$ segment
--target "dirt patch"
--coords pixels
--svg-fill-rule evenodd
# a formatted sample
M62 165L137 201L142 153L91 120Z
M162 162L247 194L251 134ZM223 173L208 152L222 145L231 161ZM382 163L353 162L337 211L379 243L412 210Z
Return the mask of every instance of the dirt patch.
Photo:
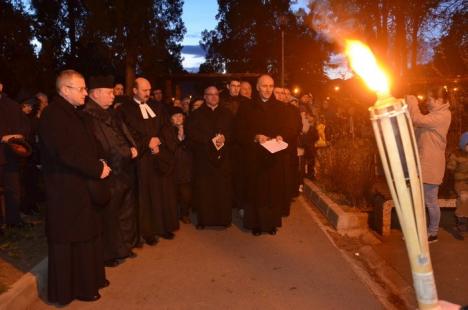
M43 259L47 256L47 244L44 229L44 222L42 216L28 216L25 221L32 224L31 227L20 229L6 229L0 237L0 294L4 292L22 276L30 270Z

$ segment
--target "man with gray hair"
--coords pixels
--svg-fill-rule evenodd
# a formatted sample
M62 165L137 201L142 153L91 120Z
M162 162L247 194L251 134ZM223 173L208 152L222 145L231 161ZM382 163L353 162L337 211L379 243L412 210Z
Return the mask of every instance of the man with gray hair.
M73 70L65 70L60 73L56 81L57 97L43 112L39 125L42 164L47 195L46 233L48 241L48 302L64 305L76 299L84 301L94 301L100 298L98 290L110 284L105 278L101 234L101 220L96 203L97 196L106 197L105 187L101 187L101 180L108 177L111 171L105 161L101 160L97 143L91 133L87 130L82 112L78 108L84 105L87 91L83 75Z
M258 95L253 98L252 103L240 110L236 120L234 134L235 138L245 152L245 166L247 170L247 202L244 215L244 227L252 230L253 235L258 236L265 232L274 235L281 224L282 211L285 205L289 203L287 195L285 179L285 164L284 159L285 149L275 153L271 153L261 145L270 140L283 141L283 137L287 135L287 127L283 120L284 108L283 104L278 102L273 95L274 81L270 75L263 75L258 78L257 87Z

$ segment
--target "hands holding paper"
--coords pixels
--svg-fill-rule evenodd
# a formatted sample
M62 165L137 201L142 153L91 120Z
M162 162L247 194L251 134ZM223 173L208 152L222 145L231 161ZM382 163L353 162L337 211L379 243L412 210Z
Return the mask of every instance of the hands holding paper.
M269 140L271 140L271 138L267 136L261 134L257 134L255 137L255 142L262 144L268 141ZM283 140L282 136L276 136L275 138L277 142L283 141Z
M213 143L218 151L220 149L224 146L225 140L225 136L222 134L217 134L212 140Z
M276 136L276 137L272 139L264 135L260 134L259 134L255 136L255 142L257 142L265 148L271 153L275 153L280 151L286 149L288 145L285 141L284 143L282 136Z

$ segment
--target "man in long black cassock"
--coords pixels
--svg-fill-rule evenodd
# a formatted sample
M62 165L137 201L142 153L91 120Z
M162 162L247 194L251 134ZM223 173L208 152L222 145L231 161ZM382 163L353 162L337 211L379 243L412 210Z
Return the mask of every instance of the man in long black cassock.
M262 75L257 82L258 95L253 98L252 102L238 113L235 125L235 137L245 153L248 185L247 200L244 217L244 227L251 230L254 235L258 236L263 232L267 232L273 235L281 225L281 217L284 204L288 202L284 170L285 161L284 156L285 150L274 153L268 151L260 144L272 139L283 140L284 133L287 132L283 119L284 111L284 106L273 97L274 80L268 75Z
M284 130L283 134L284 141L288 143L288 147L284 155L285 163L284 168L288 201L283 205L282 212L282 216L289 216L290 212L290 201L298 195L299 183L299 163L297 153L297 144L300 133L302 129L302 122L299 110L298 108L290 103L292 98L288 89L275 87L273 93L276 99L283 104L283 112L282 123Z
M93 301L99 299L98 289L110 284L105 279L104 261L102 255L101 218L99 210L94 204L91 186L97 185L110 174L110 168L100 158L98 145L91 132L87 131L84 120L86 116L77 108L84 104L87 93L84 79L77 71L65 70L59 74L56 83L58 95L44 111L41 117L39 127L42 163L47 195L46 226L46 233L48 240L48 301L66 305L74 299Z
M4 188L5 210L5 224L9 227L24 227L25 223L21 220L20 213L20 195L21 191L20 178L20 159L11 150L7 145L9 139L23 139L28 136L30 129L29 123L26 117L22 112L18 104L5 95L2 91L3 86L0 82L0 161L0 183Z
M133 99L129 102L121 106L118 110L121 117L127 126L137 145L139 155L137 161L138 196L139 204L139 228L140 234L149 246L156 244L159 236L169 240L174 238L173 232L179 228L176 203L169 203L165 201L163 190L162 178L158 171L157 160L156 158L160 152L159 147L161 141L159 137L161 129L167 117L164 112L164 107L160 104L156 104L150 101L150 97L151 85L148 80L140 77L135 80L133 91Z
M126 126L111 107L114 99L113 88L113 76L92 76L89 80L89 96L84 111L89 116L87 123L103 150L103 157L113 171L108 180L111 196L109 203L103 209L103 237L105 266L110 267L118 266L125 258L137 256L131 249L138 243L138 237L136 223L137 202L136 195L136 183L134 159L138 156L136 145Z
M194 152L194 183L193 202L197 211L197 215L198 219L197 228L202 229L206 226L230 226L232 219L232 192L230 150L232 123L233 117L230 111L225 109L219 105L219 91L215 86L209 86L204 92L205 104L194 112L188 121L187 128L187 135Z
M245 181L246 175L244 163L243 152L240 146L234 141L230 145L231 152L232 174L233 181L234 199L233 207L241 210L244 208L246 196L246 185ZM232 78L226 86L228 91L223 92L221 95L220 105L231 112L234 118L235 118L239 110L242 109L249 99L240 95L240 90L241 84L239 80Z

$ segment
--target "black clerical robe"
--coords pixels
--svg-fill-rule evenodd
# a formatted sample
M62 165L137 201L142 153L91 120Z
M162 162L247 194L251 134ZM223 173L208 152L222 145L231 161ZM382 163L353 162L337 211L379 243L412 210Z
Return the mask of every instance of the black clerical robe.
M50 302L68 303L77 297L90 298L97 295L99 288L105 286L104 262L102 252L101 229L101 218L100 211L92 202L89 186L90 182L99 182L103 167L100 157L98 144L85 125L83 112L76 109L62 97L57 96L43 112L40 120L39 129L42 163L47 196L46 223L46 233L48 241L48 298Z
M140 235L145 239L175 231L179 226L175 208L174 204L169 204L165 203L162 178L158 167L156 158L159 154L152 154L148 146L151 137L159 137L161 129L165 122L167 117L162 106L151 102L147 103L156 115L153 118L150 114L145 120L138 104L135 100L131 101L120 106L117 110L128 128L137 145L139 155L137 161L138 195L139 205L139 225Z
M204 105L190 115L187 124L187 135L194 152L194 160L193 203L197 211L198 221L198 225L205 226L230 226L232 219L232 204L233 200L232 193L232 168L230 160L230 151L232 124L233 118L231 112L219 106L214 109ZM212 140L218 134L225 135L226 141L224 145L221 149L217 150Z
M281 216L285 206L288 202L285 173L285 150L272 154L258 143L254 141L256 135L261 134L273 138L280 136L284 137L288 131L284 119L284 105L272 97L264 103L260 98L255 98L250 104L239 110L236 121L234 134L237 141L241 146L244 152L245 164L247 171L247 202L244 215L244 227L248 229L257 230L267 233L273 229L281 226Z
M117 115L114 109L110 108L106 110L102 109L97 103L89 98L83 111L89 116L86 123L100 144L103 151L103 157L106 161L112 170L108 180L111 193L110 202L104 207L103 214L103 225L104 259L109 260L118 258L127 257L138 241L136 211L137 213L136 183L134 159L132 161L130 147L137 147L126 126Z

